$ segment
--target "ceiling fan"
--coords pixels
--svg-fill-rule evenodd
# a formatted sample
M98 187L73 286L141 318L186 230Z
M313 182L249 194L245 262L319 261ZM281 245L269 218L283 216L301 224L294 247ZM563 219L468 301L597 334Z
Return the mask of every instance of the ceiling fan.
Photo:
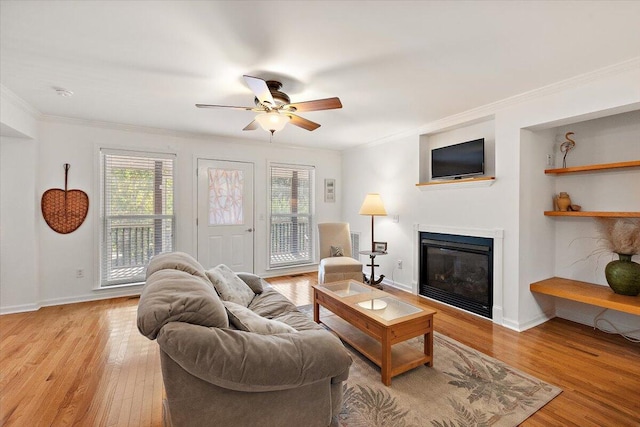
M245 127L243 131L254 130L260 126L272 135L277 131L282 130L287 122L312 132L321 125L301 117L293 113L335 109L343 108L340 99L336 97L316 100L291 103L289 96L281 91L282 83L274 80L265 80L255 77L244 75L245 81L255 95L254 102L256 107L244 107L202 104L195 104L199 108L229 108L257 112L255 119Z

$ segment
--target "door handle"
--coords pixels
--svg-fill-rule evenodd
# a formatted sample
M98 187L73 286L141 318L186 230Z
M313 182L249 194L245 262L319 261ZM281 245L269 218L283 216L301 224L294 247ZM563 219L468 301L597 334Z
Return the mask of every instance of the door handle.
M254 229L252 228L250 228L245 231L250 232L254 231Z

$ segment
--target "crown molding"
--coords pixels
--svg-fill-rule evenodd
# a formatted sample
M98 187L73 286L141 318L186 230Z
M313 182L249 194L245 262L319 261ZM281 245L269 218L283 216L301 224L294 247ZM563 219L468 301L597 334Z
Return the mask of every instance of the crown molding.
M157 135L176 138L182 138L194 140L209 141L213 139L222 139L221 143L237 143L249 146L263 147L266 142L253 139L246 139L221 135L172 130L170 129L127 124L96 120L85 119L65 116L47 115L40 115L41 122L58 123L99 128L110 130ZM334 150L321 148L290 145L273 142L268 144L272 147L283 148L296 150L317 151L325 152L330 151L338 152L341 150Z
M43 117L42 113L17 95L12 91L2 84L0 84L0 97L8 102L12 105L30 115L35 119L38 120Z
M211 135L200 133L171 130L170 129L120 123L97 120L79 118L75 117L63 116L44 114L41 118L42 122L53 123L58 123L82 126L86 126L111 130L152 134L173 137L185 137L193 139L210 139Z
M372 147L401 139L446 131L458 127L493 119L498 111L566 90L584 85L593 81L634 70L640 71L640 57L636 57L629 60L615 64L582 74L544 86L488 104L430 122L420 127L391 135L350 148L345 151L368 147Z

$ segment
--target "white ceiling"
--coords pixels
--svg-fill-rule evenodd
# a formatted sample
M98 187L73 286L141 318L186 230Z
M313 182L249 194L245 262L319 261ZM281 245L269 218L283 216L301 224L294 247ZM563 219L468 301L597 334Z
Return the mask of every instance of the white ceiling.
M241 129L253 119L253 113L247 111L196 109L194 103L252 106L253 96L242 80L243 73L263 78L280 77L292 102L339 96L344 109L300 114L323 125L313 133L290 125L274 137L274 142L312 147L342 149L417 129L429 122L613 64L640 56L640 1L535 2L507 1L436 2L426 1L228 1L0 1L0 83L44 114L189 132L269 141L269 135L261 129L245 133ZM74 92L72 98L57 96L53 87L61 87Z

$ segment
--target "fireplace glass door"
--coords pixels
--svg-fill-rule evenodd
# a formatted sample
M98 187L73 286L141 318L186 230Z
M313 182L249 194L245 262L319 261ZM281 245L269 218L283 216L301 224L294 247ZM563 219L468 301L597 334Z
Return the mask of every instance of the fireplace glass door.
M421 233L420 288L420 294L475 313L491 319L493 286L493 274L492 239L429 233Z

